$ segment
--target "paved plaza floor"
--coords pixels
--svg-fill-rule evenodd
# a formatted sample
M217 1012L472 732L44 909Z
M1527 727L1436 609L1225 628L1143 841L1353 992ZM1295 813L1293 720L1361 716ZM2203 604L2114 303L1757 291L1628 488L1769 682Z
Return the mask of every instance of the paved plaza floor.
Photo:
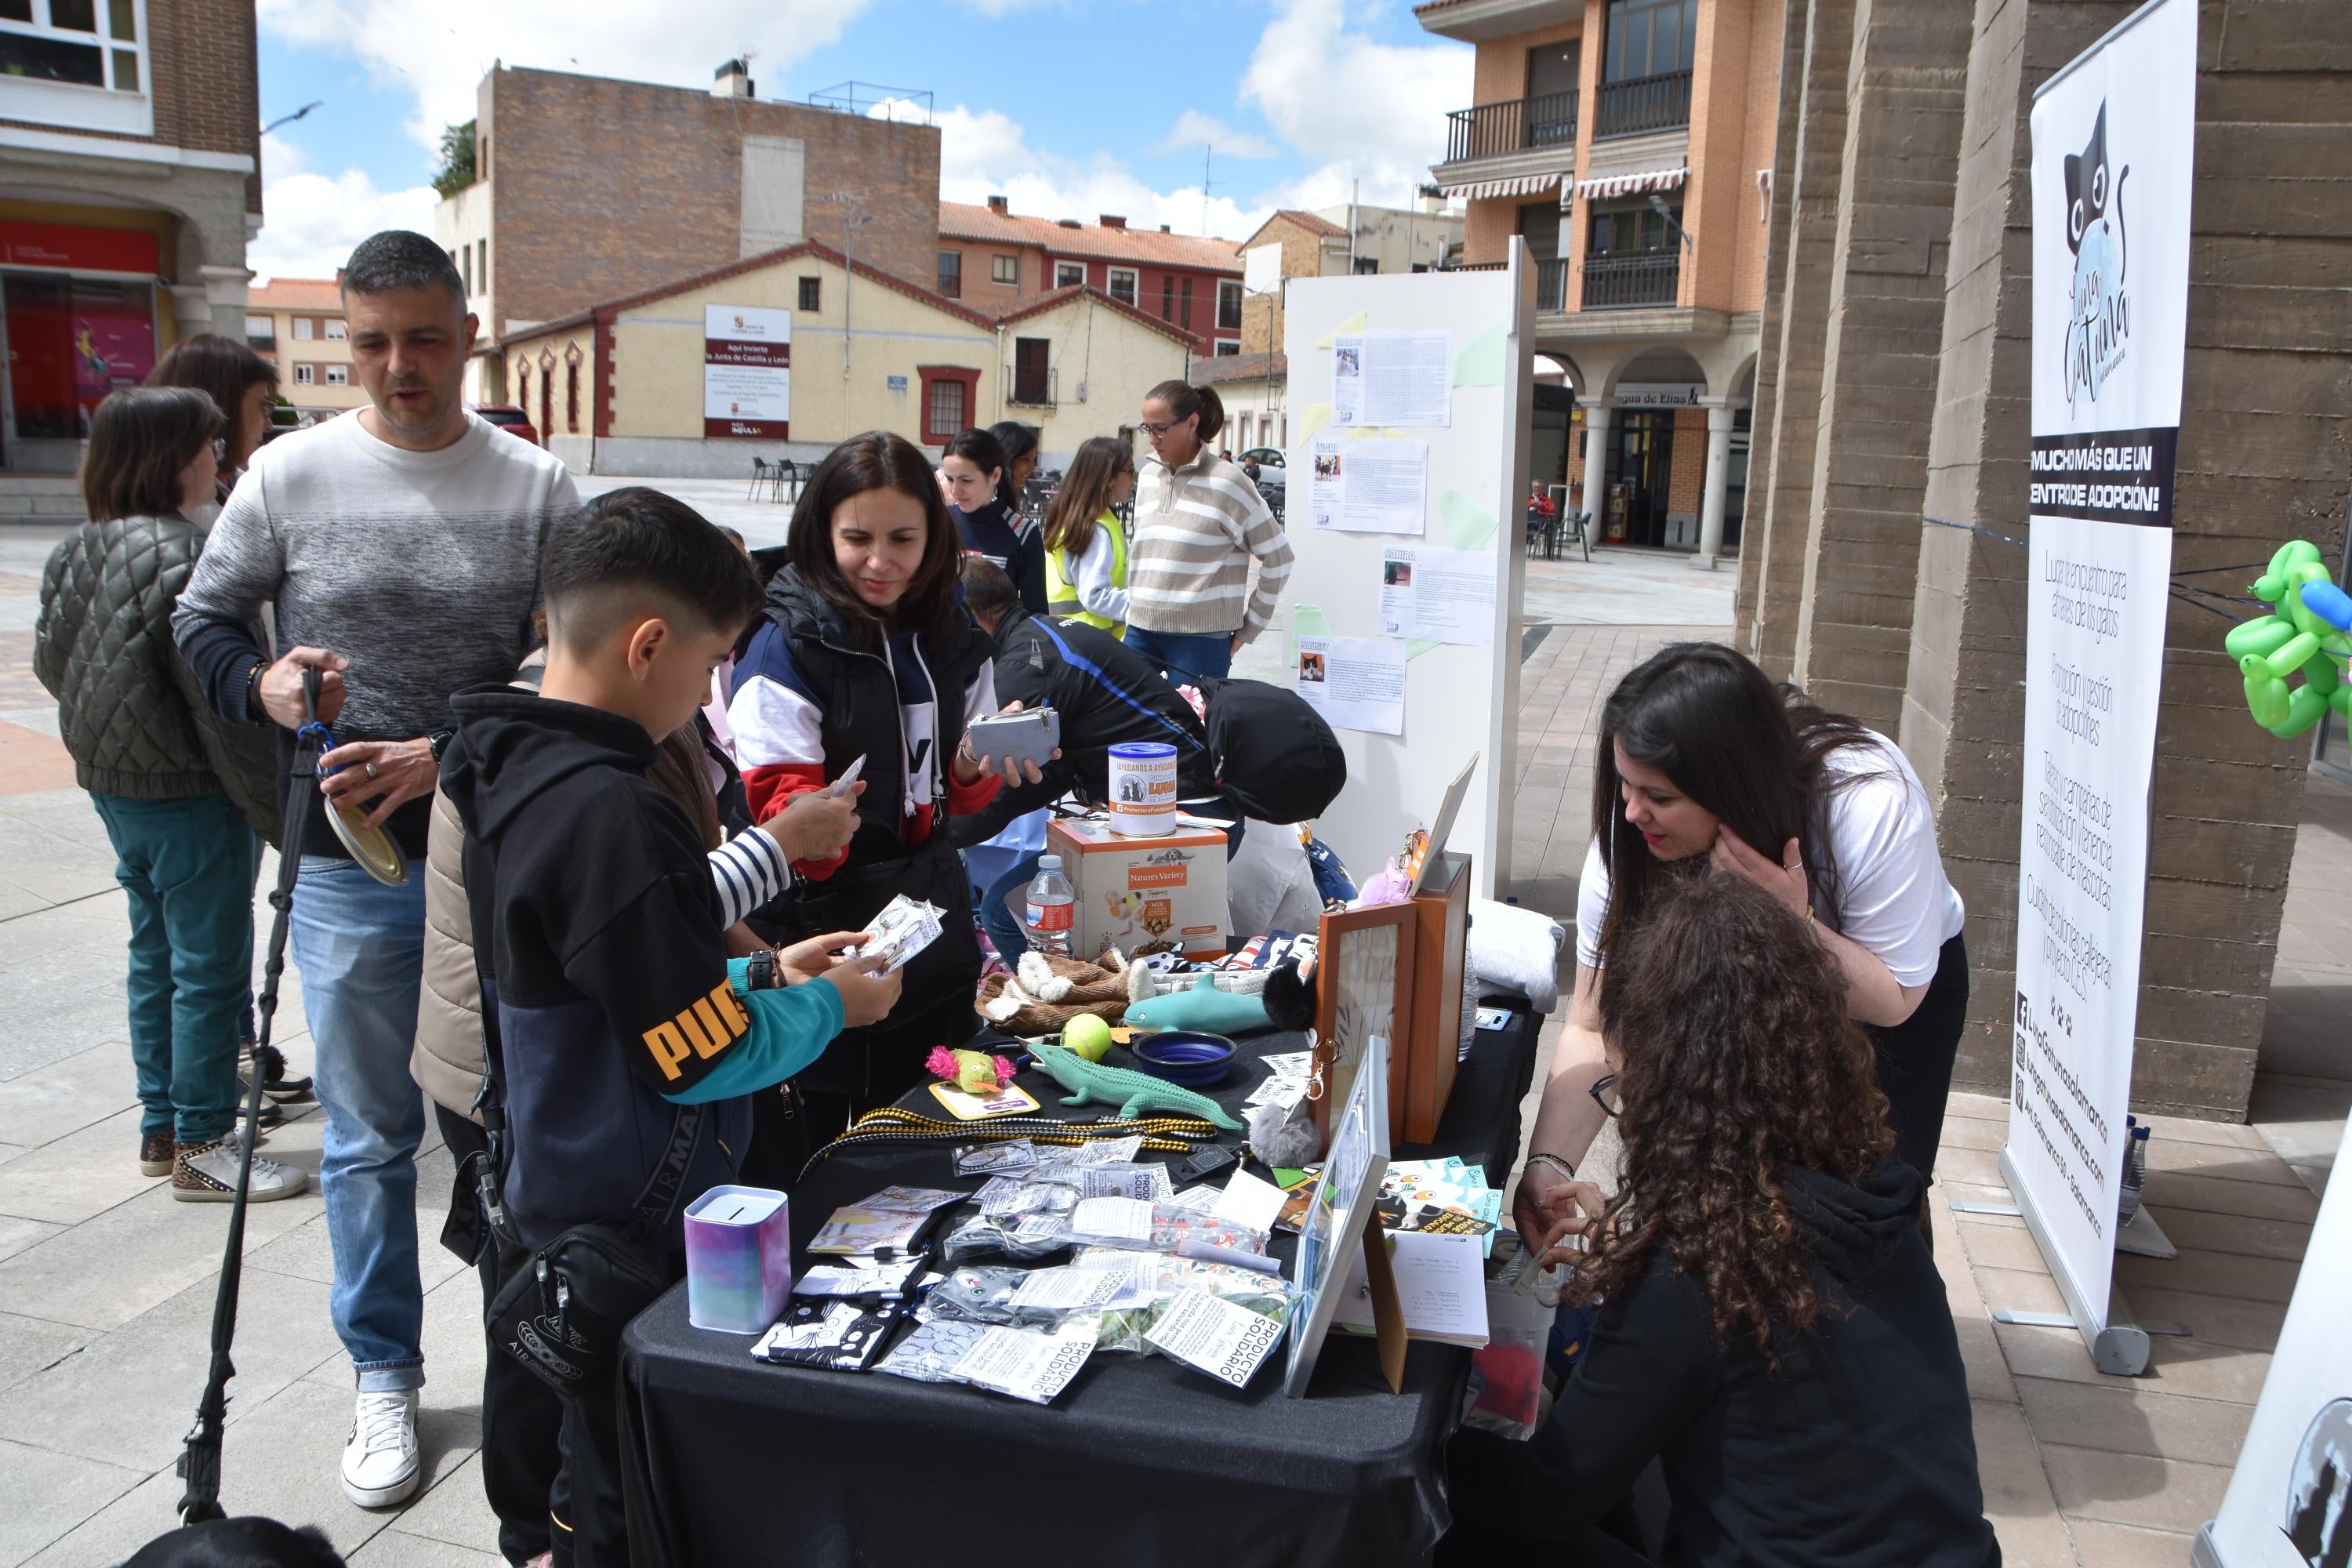
M28 668L40 564L60 531L0 528L0 1564L113 1564L170 1524L181 1484L171 1470L202 1384L226 1208L181 1205L135 1168L137 1113L123 1026L124 907L103 833L57 742L54 710ZM2097 1374L2072 1331L1995 1326L1990 1310L2057 1306L2049 1273L2017 1220L1953 1213L1953 1199L2005 1200L1996 1163L2006 1104L1955 1094L1933 1200L1937 1246L1968 1363L1983 1482L2009 1563L2029 1567L2183 1563L2189 1532L2213 1512L2262 1383L2351 1094L2340 1044L2352 984L2352 922L2337 896L2352 866L2352 791L2315 780L2299 842L2252 1127L2156 1120L2147 1202L2182 1250L2171 1263L2126 1258L2118 1273L2140 1313L2188 1322L2194 1337L2159 1340L2149 1375L2126 1382ZM428 1373L421 1426L427 1483L404 1510L366 1513L343 1500L337 1465L352 1412L350 1371L328 1325L329 1246L317 1192L251 1210L223 1490L231 1510L319 1524L357 1565L496 1563L495 1534L476 1458L482 1346L477 1282L436 1242L453 1173L429 1121L419 1188ZM1616 676L1666 640L1727 633L1732 573L1696 573L1676 557L1603 550L1591 562L1535 563L1530 573L1513 856L1521 901L1567 918L1589 828L1592 719ZM742 501L740 486L668 486L759 543L781 542L785 509ZM271 1133L269 1155L316 1173L320 1117L313 1109ZM298 976L289 969L278 1034L298 1072L310 1070ZM1244 659L1281 662L1281 627Z

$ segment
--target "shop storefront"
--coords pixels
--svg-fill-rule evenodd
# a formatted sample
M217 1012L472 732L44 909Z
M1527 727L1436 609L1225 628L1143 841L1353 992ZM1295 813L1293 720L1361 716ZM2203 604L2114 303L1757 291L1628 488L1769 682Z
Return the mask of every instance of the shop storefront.
M150 229L0 219L0 353L5 353L8 374L0 380L0 467L13 472L71 472L76 466L93 407L110 391L140 384L153 368L163 334L158 318L159 236Z

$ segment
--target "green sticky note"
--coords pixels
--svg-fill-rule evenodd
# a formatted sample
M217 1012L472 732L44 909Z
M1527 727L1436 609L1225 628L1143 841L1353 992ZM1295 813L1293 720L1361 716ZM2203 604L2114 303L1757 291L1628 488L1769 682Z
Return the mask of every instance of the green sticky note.
M1284 1167L1274 1169L1274 1175L1277 1185L1286 1190L1297 1186L1307 1179L1307 1173L1304 1169Z
M1501 385L1503 374L1506 332L1504 323L1498 321L1465 344L1458 353L1454 370L1453 384L1455 387Z
M1438 640L1415 638L1407 640L1407 658L1409 661L1440 646Z
M1495 516L1451 487L1441 494L1439 504L1441 515L1453 546L1464 550L1480 549L1495 537L1499 523Z
M1294 607L1292 619L1294 635L1308 637L1327 637L1330 635L1327 617L1318 605L1300 604Z

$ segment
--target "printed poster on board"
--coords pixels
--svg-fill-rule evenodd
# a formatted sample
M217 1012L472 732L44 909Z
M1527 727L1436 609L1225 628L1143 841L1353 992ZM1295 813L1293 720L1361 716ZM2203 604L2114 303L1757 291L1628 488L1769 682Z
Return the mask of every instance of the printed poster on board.
M709 304L705 309L704 437L785 440L789 433L791 310Z
M2164 0L2103 40L2044 89L2032 109L2032 311L2029 603L2010 1155L2076 1301L2103 1328L2106 1323L2136 1026L2154 744L2170 566L2174 455L2180 420L2191 192L2196 19L2192 0Z

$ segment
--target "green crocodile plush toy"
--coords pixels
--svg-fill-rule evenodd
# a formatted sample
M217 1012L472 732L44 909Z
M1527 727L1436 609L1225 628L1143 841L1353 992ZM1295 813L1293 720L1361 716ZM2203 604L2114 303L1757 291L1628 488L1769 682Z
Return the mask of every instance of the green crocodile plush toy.
M1239 1131L1243 1127L1209 1097L1162 1081L1139 1071L1090 1063L1066 1047L1042 1042L1030 1047L1035 1065L1071 1092L1062 1102L1072 1107L1096 1102L1119 1105L1121 1118L1132 1118L1143 1108L1169 1110L1201 1116L1222 1129Z

